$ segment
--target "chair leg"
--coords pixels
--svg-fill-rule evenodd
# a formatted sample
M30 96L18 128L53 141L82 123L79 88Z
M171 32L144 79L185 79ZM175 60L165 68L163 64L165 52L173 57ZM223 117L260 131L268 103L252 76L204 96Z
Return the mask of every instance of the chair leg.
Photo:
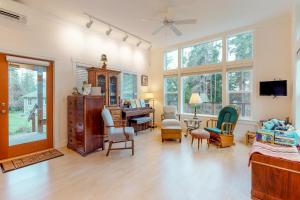
M193 145L194 137L192 135L191 147Z
M198 151L199 149L200 139L198 137Z
M106 155L107 156L108 156L111 149L112 145L113 142L111 141L110 140L108 149Z
M209 149L210 142L208 138L207 140L207 145Z
M134 154L134 140L132 140L132 157Z
M125 141L125 148L127 148L127 141Z

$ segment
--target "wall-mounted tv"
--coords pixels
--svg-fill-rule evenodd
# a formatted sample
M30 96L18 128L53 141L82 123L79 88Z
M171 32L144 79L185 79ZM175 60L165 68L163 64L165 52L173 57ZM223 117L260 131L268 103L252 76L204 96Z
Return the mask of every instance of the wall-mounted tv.
M266 81L260 82L260 95L263 96L287 96L287 80L278 80L276 81Z

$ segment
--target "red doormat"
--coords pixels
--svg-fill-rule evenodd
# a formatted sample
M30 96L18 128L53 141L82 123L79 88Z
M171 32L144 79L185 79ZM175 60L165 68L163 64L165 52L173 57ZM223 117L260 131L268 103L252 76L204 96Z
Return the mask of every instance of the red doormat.
M40 152L22 157L20 158L14 159L7 161L1 163L1 168L3 173L5 173L14 170L31 165L44 161L52 159L58 157L65 155L56 149L51 149L46 151Z

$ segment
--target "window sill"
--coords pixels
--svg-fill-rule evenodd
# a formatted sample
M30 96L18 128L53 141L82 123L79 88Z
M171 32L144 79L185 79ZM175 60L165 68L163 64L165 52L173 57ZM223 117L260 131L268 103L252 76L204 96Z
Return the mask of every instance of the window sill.
M238 121L238 123L247 124L254 125L258 124L256 123L258 122L250 118L240 118ZM203 118L207 118L211 119L210 118L216 119L219 117L216 115L201 114L197 114L197 117L201 118L199 119ZM194 113L180 113L180 117L181 115L184 119L185 117L188 118L192 118L194 115Z

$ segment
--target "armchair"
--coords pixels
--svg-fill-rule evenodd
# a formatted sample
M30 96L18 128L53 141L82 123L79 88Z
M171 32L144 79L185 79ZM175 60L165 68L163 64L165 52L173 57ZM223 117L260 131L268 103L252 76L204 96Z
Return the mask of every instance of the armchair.
M105 126L108 127L108 135L109 145L108 150L106 156L108 156L111 149L112 150L118 150L131 149L132 151L132 155L134 155L134 128L132 127L126 127L126 121L113 121L110 111L106 108L105 107L102 111L102 116ZM125 142L125 147L123 148L112 148L112 144L115 143L119 143L121 142ZM127 141L131 141L131 147L127 147L126 144Z
M175 106L164 106L163 110L163 114L161 115L162 125L165 126L180 126L180 114L177 113L177 107Z
M210 134L210 143L215 143L220 147L228 147L233 145L234 143L234 136L233 132L234 130L239 117L240 111L239 107L238 107L234 105L230 105L223 107L218 116L218 119L211 119L207 121L207 127L204 129L207 130Z

